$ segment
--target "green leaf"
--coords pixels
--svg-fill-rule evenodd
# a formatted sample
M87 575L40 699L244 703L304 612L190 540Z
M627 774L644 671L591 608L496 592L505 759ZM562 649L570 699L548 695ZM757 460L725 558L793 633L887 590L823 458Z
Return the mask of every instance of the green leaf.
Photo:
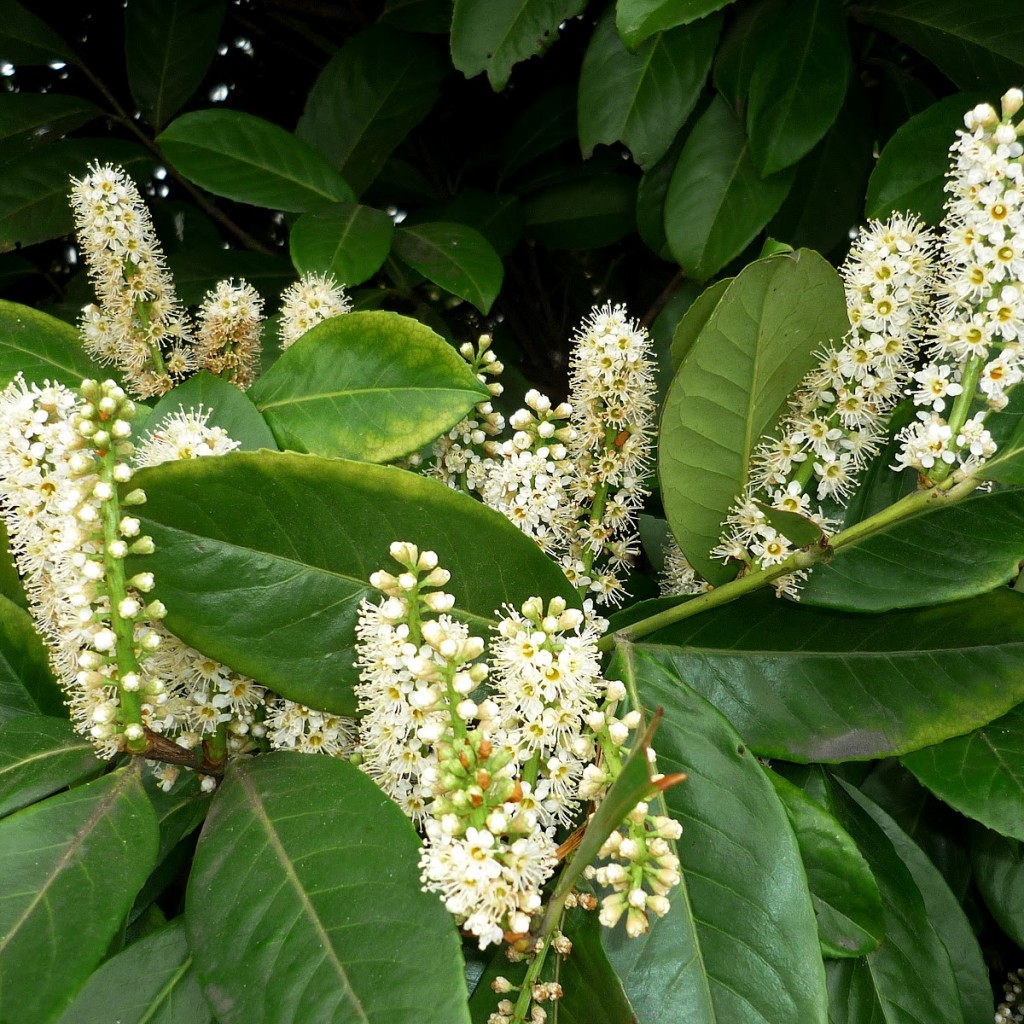
M383 212L363 205L344 203L329 206L303 214L292 227L289 242L292 261L299 273L313 272L333 274L340 284L354 285L366 281L380 268L390 251L394 227L390 218Z
M531 196L523 205L529 233L542 244L554 249L584 249L599 248L616 243L636 231L636 204L637 186L634 180L623 175L599 173L549 187Z
M1016 577L1024 554L1024 489L977 493L955 504L941 506L910 518L893 522L859 543L841 548L827 564L817 565L800 594L804 604L864 612L877 612L964 599L989 592Z
M831 1024L863 1024L869 1020L881 1024L931 1024L939 1020L953 1024L965 1024L957 980L946 949L932 924L929 909L914 878L892 841L866 810L867 799L837 779L829 783L827 809L836 816L858 844L877 881L882 897L886 938L879 949L860 959L831 960L826 963Z
M0 821L0 862L4 863L5 883L0 896L0 957L4 966L4 984L0 992L0 1017L8 1024L41 1024L64 1008L103 956L155 860L157 841L156 819L140 782L141 765L136 765L49 799Z
M873 166L874 126L873 115L865 89L853 78L838 117L823 139L799 164L794 184L785 202L768 226L768 231L798 247L808 247L823 253L848 247L851 227L860 223L862 216L862 198Z
M564 933L572 943L572 953L559 965L558 976L564 994L557 1004L559 1024L634 1024L638 1021L627 998L620 981L612 968L602 944L603 935L606 930L599 922L596 914L576 908L567 913Z
M749 750L724 717L672 673L641 657L631 664L631 651L619 649L614 666L629 683L634 677L644 706L665 708L657 737L658 769L664 772L688 772L689 779L665 792L669 813L683 824L682 838L677 842L683 877L681 891L671 893L673 910L653 924L649 935L629 940L619 929L605 934L605 946L638 1017L646 1024L675 1024L680 1021L743 1021L747 1024L824 1024L826 1016L824 981L814 914L796 841L781 803Z
M6 386L20 371L27 382L41 384L46 380L77 388L86 377L94 377L103 372L84 352L78 330L65 322L23 305L0 299L0 385Z
M360 599L379 595L368 586L369 574L389 563L388 548L397 539L437 551L441 564L453 574L447 590L456 596L456 612L480 632L496 622L496 611L507 602L517 606L533 594L563 595L574 605L579 600L557 566L503 516L435 481L393 468L302 455L259 452L165 464L136 474L149 500L140 510L145 532L154 536L157 552L136 564L155 573L158 594L170 609L166 625L193 646L297 701L342 713L354 712L353 631Z
M999 925L1018 946L1024 947L1024 848L1020 842L979 827L971 831L971 854L975 880L986 905Z
M452 0L385 0L384 7L380 17L381 21L407 31L447 35L451 24Z
M825 957L857 957L878 949L884 938L883 912L878 886L863 856L850 836L834 817L799 788L768 769L767 774L785 808L797 839L814 906L822 952Z
M666 234L671 252L687 274L700 280L708 279L741 253L777 211L788 194L794 172L791 168L763 179L758 173L752 160L743 126L721 97L716 97L698 120L684 146L672 177L666 201Z
M858 790L847 787L848 793L884 832L912 876L925 904L929 922L947 951L959 994L965 1022L986 1020L992 1011L992 1001L987 969L978 943L966 914L941 873L919 846L911 839L886 812Z
M6 815L98 773L104 766L96 756L93 743L76 734L66 718L20 717L7 720L0 725L0 815Z
M869 181L866 198L866 214L869 218L884 219L894 212L913 211L929 224L938 225L942 220L946 195L944 188L950 161L948 150L955 138L956 129L963 128L963 115L986 97L982 93L958 94L941 99L900 126L881 152Z
M1024 22L1007 16L1007 10L1002 0L980 0L967 4L959 0L860 0L850 8L857 19L882 29L913 48L931 61L961 89L986 88L1004 92L1008 83L1019 81L1024 73Z
M449 198L416 213L416 222L438 221L457 222L475 229L483 235L502 258L506 257L515 247L522 235L524 227L522 205L515 195L489 193L475 188L468 188Z
M709 72L722 21L721 17L706 18L695 24L660 33L646 40L633 55L626 49L615 28L613 12L610 8L597 24L584 58L579 83L579 139L584 158L589 158L597 144L623 142L641 167L648 170L664 155L695 106Z
M62 139L42 148L29 151L3 165L4 186L0 196L0 244L27 246L71 233L73 220L68 200L71 175L85 175L89 162L98 161L120 165L136 178L147 179L155 162L154 157L138 145L116 139Z
M488 399L489 393L453 348L419 321L386 311L364 311L331 318L317 325L285 352L248 392L283 448L372 462L387 462L419 449L460 421L477 403Z
M798 253L777 255L749 265L729 284L684 357L667 396L662 416L659 450L659 476L667 519L687 558L705 578L716 584L729 579L736 571L711 559L709 552L718 543L722 523L735 499L745 490L750 456L761 435L773 426L793 388L816 362L814 354L827 338L841 338L848 328L843 285L833 268L817 254L802 249Z
M735 278L722 279L707 287L695 300L684 314L677 327L671 344L671 360L673 373L677 372L683 360L706 325L728 287Z
M291 133L259 117L238 111L222 109L208 109L187 113L176 119L158 136L157 141L167 157L184 176L213 194L257 206L286 211L301 212L326 202L352 202L354 196L349 186L322 154Z
M1019 704L1003 716L969 733L906 755L902 759L904 765L930 790L942 800L965 815L1004 835L1024 840L1024 704Z
M0 597L0 721L23 716L47 715L66 717L62 693L50 669L47 651L36 630L31 616L7 598Z
M66 41L43 20L15 0L1 0L0 5L0 60L16 65L45 65L57 58L69 63L77 63L77 57Z
M25 150L59 139L66 133L102 115L100 108L84 98L53 93L5 93L0 93L0 139L3 143L3 152L5 161Z
M1024 650L1024 594L1001 592L967 602L881 616L858 616L800 607L763 595L710 611L651 634L637 645L637 655L674 671L726 715L757 754L800 762L861 760L909 752L988 723L1024 698L1024 677L1019 670Z
M388 156L434 106L449 65L431 41L378 24L353 36L336 52L316 80L306 100L305 110L296 127L296 134L328 158L359 195L373 182Z
M713 85L735 111L741 111L746 103L754 68L760 58L762 39L778 32L778 23L787 17L788 0L755 0L755 2L742 6L731 19L716 56L713 75Z
M499 91L505 87L515 64L544 52L556 39L562 23L580 14L586 5L586 0L493 0L485 5L473 0L455 0L451 31L451 49L454 66L469 79L485 70L493 90Z
M616 24L619 35L630 50L635 50L652 35L703 19L709 14L731 4L734 0L617 0L615 7Z
M792 0L785 19L770 23L760 42L760 51L752 71L747 112L747 125L751 153L761 175L768 176L797 162L822 139L837 117L845 96L851 67L850 48L846 37L845 18L840 0Z
M419 843L411 823L371 780L349 763L330 758L278 752L235 764L216 795L198 845L186 897L186 927L204 993L221 1024L250 1024L254 1021L383 1024L421 1024L425 1016L452 1024L468 1021L459 937L453 921L436 896L422 891L417 863Z
M168 264L174 278L178 296L185 305L198 305L207 292L221 280L231 277L241 277L266 295L279 292L295 281L295 271L289 260L280 257L245 251L201 248L181 250L168 257Z
M557 85L544 91L542 96L524 109L504 134L500 147L501 165L499 181L503 182L517 171L546 155L563 143L577 137L577 89L564 85Z
M825 545L827 541L826 536L819 525L799 513L778 509L759 501L753 503L759 508L768 524L787 539L794 547L809 547L813 545Z
M58 1020L56 1024L108 1024L115 1019L118 1024L207 1024L211 1019L210 1011L203 997L192 963L182 919L176 921L136 942L101 966L88 980L79 994Z
M133 0L127 7L125 19L125 48L128 79L133 99L150 124L159 129L192 95L200 85L214 58L225 14L225 0Z
M233 440L240 442L240 450L247 451L264 448L277 449L273 433L247 394L228 382L205 371L201 371L163 396L154 406L147 425L149 432L160 429L161 421L181 408L199 410L200 408L209 413L208 426L222 427Z
M429 280L457 296L471 303L484 314L488 313L501 288L504 272L501 259L484 236L474 229L462 224L434 222L399 227L395 232L393 246L394 254Z

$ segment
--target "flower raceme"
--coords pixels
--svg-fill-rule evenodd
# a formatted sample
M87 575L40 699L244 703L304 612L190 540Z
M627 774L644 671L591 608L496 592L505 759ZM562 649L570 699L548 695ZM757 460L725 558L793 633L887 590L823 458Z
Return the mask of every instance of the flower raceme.
M570 608L564 599L529 598L519 609L505 608L488 644L454 617L454 597L442 589L451 578L434 553L400 541L390 547L399 572L376 571L370 579L383 598L362 602L357 627L356 664L361 673L356 692L362 716L358 740L360 764L426 833L420 861L424 889L435 892L481 947L529 934L544 904L544 886L559 864L556 830L578 821L586 803L599 803L621 770L631 735L640 723L640 711L620 712L627 691L621 682L602 678L597 643L606 625L588 609ZM612 890L602 904L601 922L612 927L625 915L628 934L639 935L668 910L668 893L679 881L679 863L671 843L681 835L678 824L641 802L606 840L601 852L610 865L589 872L589 877Z

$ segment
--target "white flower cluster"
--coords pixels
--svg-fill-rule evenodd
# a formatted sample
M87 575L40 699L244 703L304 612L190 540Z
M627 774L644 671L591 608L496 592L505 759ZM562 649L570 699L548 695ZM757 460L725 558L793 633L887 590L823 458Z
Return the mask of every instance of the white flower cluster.
M659 583L660 596L674 596L693 595L706 592L709 588L707 582L701 578L682 551L674 537L670 534L665 544L663 552L664 564Z
M80 244L99 302L85 307L80 327L87 352L102 363L118 366L133 393L143 398L162 394L193 373L204 368L245 388L254 380L262 327L262 300L247 283L222 282L203 299L197 328L179 302L148 210L134 182L120 166L92 164L83 180L72 179L71 204Z
M638 323L628 317L624 307L607 305L592 311L575 333L570 364L570 401L556 405L534 389L525 396L526 406L508 418L513 437L500 442L494 438L502 426L487 402L435 447L435 473L451 485L474 491L558 559L571 583L601 604L619 605L626 595L623 577L640 549L634 520L648 493L645 482L651 463L655 416L654 375L650 338Z
M244 282L221 281L204 297L197 314L197 360L199 367L224 378L244 391L254 382L261 348L261 338L263 322L263 300L252 286Z
M1024 1024L1024 970L1018 970L1009 973L1004 984L1004 999L995 1010L994 1024Z
M913 217L895 215L886 222L872 222L859 234L842 268L851 330L842 343L827 345L818 364L801 382L775 435L760 442L752 456L748 491L730 510L721 542L711 553L716 557L765 568L781 563L791 555L795 547L765 509L796 513L826 531L835 526L816 501L844 505L856 484L858 474L883 445L888 417L910 379L921 334L920 321L932 293L934 236ZM802 574L792 574L777 581L776 588L795 597Z
M72 179L71 204L81 249L100 304L85 307L81 327L84 343L89 354L104 364L113 364L122 370L133 392L143 398L163 393L196 369L196 356L190 323L179 301L148 211L135 185L122 168L94 163L83 180Z
M133 461L138 468L157 465L166 462L225 454L238 448L240 443L230 438L223 428L209 425L210 412L201 406L194 410L180 407L178 411L167 415L142 438L135 452Z
M308 331L322 321L351 311L352 304L343 287L338 284L332 275L307 272L282 293L279 326L280 345L282 349L288 348Z
M541 888L556 865L555 829L572 823L583 802L600 799L621 768L623 748L640 719L638 711L615 717L626 690L620 682L602 680L597 645L602 626L557 597L546 603L535 597L501 617L485 661L486 644L450 615L455 599L441 589L451 578L434 553L397 541L390 552L402 568L401 573L374 572L370 583L386 595L380 603L363 602L357 626L358 703L363 713L358 744L362 766L427 834L420 865L425 889L436 892L483 948L509 934L525 934L541 905Z
M602 900L599 920L605 927L614 927L625 913L627 936L636 937L649 931L649 915L664 916L670 908L668 893L681 882L680 863L672 843L681 837L681 827L677 821L663 815L651 814L647 802L640 802L630 813L625 828L611 833L599 852L600 857L609 859L609 863L598 868L588 867L585 874L613 891Z
M988 413L1006 408L1008 391L1024 379L1024 145L1017 139L1021 128L1013 120L1024 104L1024 92L1012 88L1002 99L1002 116L985 103L965 115L965 127L950 150L953 160L946 187L948 194L943 228L943 266L931 334L931 361L914 375L917 419L901 433L902 446L895 469L909 467L938 483L953 469L974 470L997 450L985 423Z
M0 395L0 509L6 521L15 561L24 581L34 619L49 648L52 666L66 693L76 729L93 740L104 757L144 743L144 727L168 698L163 683L149 672L145 662L160 643L149 624L165 614L160 602L145 603L153 584L151 573L125 577L124 560L129 553L146 554L153 550L151 538L141 535L138 518L121 514L120 506L144 503L145 495L136 488L119 501L118 490L132 480L132 469L124 459L131 453L130 433L134 407L114 381L82 383L83 398L59 384L27 385L18 377Z
M489 399L476 404L472 413L458 423L446 434L436 440L433 445L433 462L425 474L441 480L451 488L478 489L484 478L482 462L488 449L488 441L504 431L505 421L501 413L495 410ZM460 353L482 384L487 387L492 397L499 397L503 392L503 385L496 379L505 368L491 348L491 336L481 334L475 347L467 342L459 348Z

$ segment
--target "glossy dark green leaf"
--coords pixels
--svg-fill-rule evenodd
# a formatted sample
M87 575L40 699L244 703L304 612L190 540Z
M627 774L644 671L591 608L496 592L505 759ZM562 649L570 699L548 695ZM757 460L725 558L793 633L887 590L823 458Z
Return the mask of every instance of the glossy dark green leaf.
M198 305L207 292L221 280L233 277L243 278L270 300L268 304L273 308L274 304L272 297L295 281L295 271L289 260L282 257L238 250L228 250L217 248L183 249L169 256L168 263L174 278L179 298L187 305Z
M637 230L635 210L637 190L636 181L623 175L599 173L576 180L554 185L530 197L523 205L529 233L545 246L558 249L575 249L598 248L613 244Z
M44 801L0 821L0 860L4 865L5 882L0 897L0 958L3 964L4 985L0 991L0 1017L8 1024L37 1024L49 1020L66 1006L103 955L155 861L158 826L140 780L141 765L136 765Z
M65 322L21 304L0 299L0 384L5 386L20 372L27 382L42 384L46 380L77 388L86 377L94 377L105 372L85 354L77 329Z
M851 61L841 0L792 0L784 20L774 21L760 39L760 51L752 71L747 112L747 127L753 159L761 175L770 175L797 162L822 139L837 117L846 93Z
M134 0L127 6L125 20L125 49L128 79L133 99L149 123L158 129L188 100L200 85L215 55L226 8L225 0Z
M848 245L851 230L862 222L863 196L873 167L874 123L866 92L857 79L852 79L838 117L821 142L800 162L792 189L784 204L768 226L768 232L798 247L807 247L825 253L843 249Z
M945 802L967 816L1004 835L1024 840L1024 704L1019 704L1004 715L966 734L906 755L902 759L905 766L930 790Z
M7 598L0 597L0 721L22 716L49 715L60 717L66 716L62 694L49 666L48 654L29 614Z
M716 89L737 112L741 111L746 103L754 68L760 58L762 38L778 31L777 23L785 19L789 0L754 0L754 2L741 6L730 19L716 56L713 74L713 82Z
M884 832L912 876L925 904L929 921L947 952L959 993L964 1022L984 1021L993 1009L987 969L979 945L967 916L939 870L924 852L885 811L858 790L848 787L848 793Z
M502 261L486 238L479 232L463 224L439 222L400 226L395 232L393 244L394 254L429 280L472 304L484 314L489 311L501 288L504 272Z
M814 906L823 955L827 957L857 957L878 949L884 938L883 910L878 886L863 856L850 836L834 817L799 788L774 772L768 771L768 776L785 808L797 839Z
M451 31L451 52L454 66L468 78L485 71L492 87L498 92L506 86L514 64L544 52L555 40L563 22L580 14L587 0L493 0L485 5L473 0L455 0Z
M208 413L208 425L223 428L232 439L240 443L240 450L276 449L277 445L269 427L246 393L224 380L202 371L176 387L162 397L153 408L147 426L149 432L160 429L161 422L167 415L177 412L180 408L197 410L201 409Z
M690 778L665 792L669 813L684 825L677 845L683 873L682 890L672 894L672 911L654 924L649 934L632 940L615 930L605 936L605 947L639 1018L647 1024L742 1021L752 1024L823 1024L826 1017L824 982L814 914L796 841L782 805L747 746L722 716L671 672L640 656L631 667L629 651L619 652L612 669L634 677L643 704L665 710L655 741L659 772L687 772Z
M698 120L684 146L671 181L666 201L666 236L673 255L687 274L700 280L708 279L741 253L777 211L788 194L794 172L790 168L766 178L760 176L753 162L744 128L723 99L716 97Z
M522 205L516 196L507 194L496 194L469 187L454 196L417 213L416 220L425 222L434 221L456 222L473 228L485 237L499 255L504 258L514 249L522 235L524 226Z
M734 0L619 0L616 4L616 22L618 33L629 48L634 50L655 33L665 31L703 19L709 14L731 4Z
M249 393L283 449L376 462L390 461L415 451L452 427L479 402L487 400L489 393L451 346L420 322L388 311L366 311L330 318L315 327L289 348L256 383Z
M346 203L332 205L303 214L292 227L289 240L292 261L299 273L313 272L333 274L339 283L350 285L360 284L374 274L384 262L390 249L394 229L392 221L385 213L363 205Z
M0 815L6 815L98 773L104 764L98 759L92 742L74 732L67 718L33 717L12 718L0 724Z
M501 171L499 180L503 181L522 168L545 156L560 145L577 137L577 89L566 85L559 85L546 90L540 98L525 108L504 134L500 147Z
M166 624L190 644L297 701L343 713L354 712L353 630L360 599L378 594L367 584L370 573L389 564L388 548L397 539L435 550L453 578L447 588L456 597L456 611L477 630L487 630L506 601L517 606L533 594L563 595L576 604L575 594L556 565L504 517L438 482L392 468L303 455L260 452L165 464L139 473L136 478L149 500L141 509L144 531L153 535L158 551L137 564L156 574L158 594L170 610Z
M808 547L822 543L826 537L820 526L800 514L775 508L760 501L755 501L756 506L760 509L767 523L796 547Z
M963 115L984 98L982 93L959 93L941 100L914 116L898 129L881 152L869 181L866 198L866 215L871 218L884 219L894 212L912 211L929 224L936 225L941 222L946 195L944 189L950 159L948 151L957 130L963 127Z
M156 162L153 156L137 144L108 139L76 139L60 140L44 147L27 152L3 165L4 185L0 198L0 243L29 245L68 234L73 230L73 221L68 199L70 188L69 176L81 176L87 173L87 165L93 161L108 162L123 166L135 179L145 181Z
M596 914L583 911L577 908L567 914L564 933L572 943L572 952L560 966L558 975L564 994L558 1003L558 1019L561 1024L633 1024L638 1020L623 989L622 983L612 968L602 944L603 933L607 930L598 922Z
M452 0L385 0L380 20L388 24L407 31L437 34L447 34L451 25Z
M975 881L987 907L1000 926L1018 946L1024 947L1024 846L1018 841L979 827L971 832L971 853Z
M671 668L724 713L757 754L797 761L862 760L915 750L992 721L1024 698L1024 676L1019 669L1024 652L1024 595L1002 592L967 602L881 616L859 616L800 607L763 595L707 612L647 636L637 646L638 656Z
M1007 18L1007 10L1001 0L978 0L966 4L959 0L860 0L851 7L855 17L892 35L921 53L962 89L983 88L998 90L997 96L1024 74L1024 24L1019 19Z
M212 1018L199 986L181 918L135 943L103 964L89 979L74 1001L58 1019L57 1024L109 1024L113 1019L119 1024L207 1024Z
M663 157L643 175L637 188L636 203L636 230L644 244L661 259L673 262L666 239L664 208L670 182L687 133L684 127ZM697 282L688 282L691 287L696 287Z
M14 0L1 0L0 5L0 60L14 64L43 65L57 59L70 63L77 63L77 59L69 44L48 23Z
M826 338L841 338L848 327L842 283L833 268L814 252L803 250L762 259L744 269L727 287L683 359L667 395L662 417L659 450L659 476L666 515L674 534L691 563L706 578L717 584L732 577L736 571L712 559L709 553L718 542L724 519L737 496L745 491L751 452L762 434L774 425L791 391L816 361L814 355Z
M640 166L648 170L666 153L694 107L706 81L721 25L721 17L705 18L694 24L659 33L643 42L634 54L627 51L615 27L613 11L609 9L595 28L583 62L579 84L579 138L584 158L588 158L597 144L625 143Z
M167 157L186 178L213 194L257 206L286 211L301 212L326 202L352 202L354 196L349 186L322 154L291 133L265 119L239 111L224 109L208 109L187 113L175 119L156 139Z
M896 846L865 809L866 798L837 780L830 783L828 810L836 816L858 844L876 878L882 896L886 938L880 948L863 958L827 961L830 1024L931 1024L939 1019L950 1024L966 1024L956 977L947 951L931 921L928 905Z
M973 494L968 498L890 525L859 543L839 549L829 563L816 566L800 597L806 604L856 611L878 612L963 599L984 594L1015 578L1024 554L1024 489Z
M85 98L53 93L6 93L0 93L0 138L4 161L25 150L60 138L66 133L102 115L101 109Z
M215 798L197 848L186 898L187 934L205 996L222 1024L250 1024L254 1022L340 1024L422 1024L426 1007L434 1020L455 1024L469 1021L459 939L455 923L434 894L422 892L418 866L419 841L410 822L370 779L349 763L327 757L278 752L235 764Z
M378 24L351 37L333 56L312 86L295 133L327 157L359 195L376 177L390 153L431 110L439 94L440 84L449 67L447 61L429 40Z

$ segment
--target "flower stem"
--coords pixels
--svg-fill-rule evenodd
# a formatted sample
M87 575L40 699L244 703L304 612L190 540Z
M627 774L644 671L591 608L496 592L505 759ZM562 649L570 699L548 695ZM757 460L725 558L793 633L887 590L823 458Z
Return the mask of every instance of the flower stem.
M617 644L634 640L705 611L731 602L763 587L782 576L812 567L819 562L831 558L835 551L861 542L895 524L922 514L936 507L954 503L968 496L982 484L973 474L958 479L955 475L935 487L909 494L892 505L829 538L827 545L797 551L781 563L762 569L756 569L732 581L680 604L634 623L602 638L598 645L600 650L607 651Z

